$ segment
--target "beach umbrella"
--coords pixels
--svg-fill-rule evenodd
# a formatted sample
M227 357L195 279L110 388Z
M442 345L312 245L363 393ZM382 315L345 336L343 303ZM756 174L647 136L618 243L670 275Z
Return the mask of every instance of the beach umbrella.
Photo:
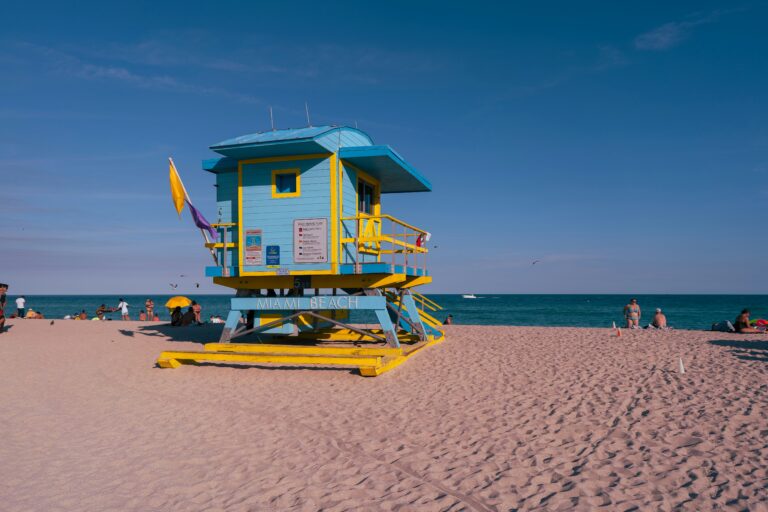
M176 307L186 307L190 305L192 301L188 298L184 296L174 296L169 299L165 305L170 311Z

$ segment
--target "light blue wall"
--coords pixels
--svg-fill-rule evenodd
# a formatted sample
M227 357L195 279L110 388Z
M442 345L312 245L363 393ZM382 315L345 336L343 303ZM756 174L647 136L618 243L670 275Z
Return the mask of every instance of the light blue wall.
M237 170L233 171L216 173L217 197L217 203L216 222L227 223L238 223L238 208L237 204L238 196L237 190L238 182ZM227 242L237 242L238 235L236 228L229 228L227 232ZM226 260L230 266L237 266L237 252L230 250ZM223 250L218 250L219 261L223 262ZM217 231L221 238L221 229Z
M356 188L357 179L355 170L349 166L343 166L342 183L342 217L354 217L356 214L356 203L357 199ZM354 248L353 244L344 244L341 257L341 263L354 263ZM342 237L354 237L356 228L355 221L344 221L342 224Z
M328 158L306 160L286 161L270 163L244 164L242 168L243 232L247 229L261 229L263 242L263 265L243 267L245 272L270 271L276 270L266 266L266 246L271 245L280 245L280 267L292 270L319 270L330 269L331 231L330 206L330 162ZM293 264L293 220L305 218L328 218L328 264ZM300 196L289 198L271 198L271 182L272 170L300 168Z

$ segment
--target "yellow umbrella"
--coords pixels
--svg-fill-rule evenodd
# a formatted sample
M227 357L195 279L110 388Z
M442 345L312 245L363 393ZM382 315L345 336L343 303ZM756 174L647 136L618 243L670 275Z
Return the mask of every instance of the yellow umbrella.
M188 298L184 296L174 296L167 301L165 305L170 311L176 307L186 307L190 305L192 301Z

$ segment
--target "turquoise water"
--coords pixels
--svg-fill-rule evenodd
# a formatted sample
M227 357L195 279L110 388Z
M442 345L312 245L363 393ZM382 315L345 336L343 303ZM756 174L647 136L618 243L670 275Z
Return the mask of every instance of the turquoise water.
M496 325L535 325L597 327L609 327L614 320L618 325L622 320L622 310L630 295L490 295L478 295L478 299L464 299L459 295L429 295L446 309L434 315L442 320L449 313L453 315L455 324ZM744 307L752 310L752 318L768 318L768 295L636 295L643 310L643 322L648 324L656 307L663 309L671 326L682 329L708 329L714 321L733 320ZM42 311L47 318L59 318L85 309L91 317L98 305L116 306L120 297L115 295L77 295L73 296L53 295L26 295L28 307ZM202 305L204 319L213 314L226 316L230 295L189 295ZM131 306L131 317L136 320L147 296L123 296ZM151 295L157 306L163 305L170 296L165 295ZM9 295L6 316L15 311L14 295ZM352 316L352 321L363 322L372 320L359 314ZM162 320L168 320L169 316L165 308L157 307ZM111 313L109 317L119 321L120 313Z

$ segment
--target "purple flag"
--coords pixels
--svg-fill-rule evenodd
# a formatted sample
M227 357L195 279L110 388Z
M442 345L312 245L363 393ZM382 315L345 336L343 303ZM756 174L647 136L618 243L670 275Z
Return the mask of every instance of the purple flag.
M211 225L197 209L187 200L186 201L189 207L194 222L197 227L204 230L208 231L213 239L217 239L217 234L215 229Z

